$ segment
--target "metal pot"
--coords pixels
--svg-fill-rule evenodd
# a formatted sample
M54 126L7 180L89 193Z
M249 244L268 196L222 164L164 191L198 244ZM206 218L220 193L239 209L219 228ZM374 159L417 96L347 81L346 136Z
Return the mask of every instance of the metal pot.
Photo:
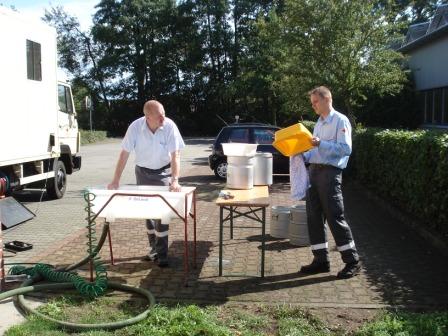
M273 157L272 153L266 152L257 152L255 156L254 167L254 185L272 185L273 181Z
M232 189L252 189L254 184L253 185L254 177L254 156L228 156L227 159L228 164L227 167L227 182L226 187Z

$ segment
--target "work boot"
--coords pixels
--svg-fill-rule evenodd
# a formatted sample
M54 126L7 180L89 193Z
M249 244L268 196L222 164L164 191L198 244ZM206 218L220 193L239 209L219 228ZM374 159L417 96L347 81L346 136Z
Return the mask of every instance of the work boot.
M154 246L152 246L148 254L143 257L142 259L146 261L153 261L153 262L157 260L158 259L158 255Z
M322 262L322 261L313 260L311 264L303 266L301 268L299 272L300 273L308 274L312 274L325 273L330 271L330 263L327 261Z
M351 278L356 275L359 274L361 267L360 263L358 261L354 261L356 262L353 262L345 264L345 267L337 274L337 278L342 279L346 279Z

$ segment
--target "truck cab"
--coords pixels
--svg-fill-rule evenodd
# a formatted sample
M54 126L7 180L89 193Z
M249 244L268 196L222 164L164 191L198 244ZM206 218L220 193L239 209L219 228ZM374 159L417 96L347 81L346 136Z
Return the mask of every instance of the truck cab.
M65 165L66 170L70 174L74 171L79 170L80 166L80 157L74 154L79 154L80 148L80 136L72 94L70 85L65 81L58 81L58 136L60 149Z

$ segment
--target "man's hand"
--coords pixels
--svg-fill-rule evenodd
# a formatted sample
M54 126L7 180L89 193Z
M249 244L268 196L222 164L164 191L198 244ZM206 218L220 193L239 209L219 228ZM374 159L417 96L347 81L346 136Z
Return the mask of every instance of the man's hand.
M119 185L119 183L118 182L112 181L111 183L107 185L107 189L111 190L115 190L118 189Z
M177 180L175 180L171 182L169 189L171 191L177 192L181 191L181 187Z
M317 146L319 146L321 141L319 137L313 137L311 140L311 144L316 147Z

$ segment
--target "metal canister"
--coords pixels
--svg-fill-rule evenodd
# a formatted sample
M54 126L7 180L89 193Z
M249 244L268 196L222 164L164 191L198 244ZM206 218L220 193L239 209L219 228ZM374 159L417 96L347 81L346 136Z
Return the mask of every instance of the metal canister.
M290 208L285 206L272 206L271 212L270 235L275 238L288 238L288 230L290 219Z
M266 152L257 152L255 156L254 167L254 180L253 185L272 185L273 181L273 157L272 153Z
M252 189L254 184L254 156L227 156L227 180L226 187L232 189Z
M307 221L306 207L305 204L302 204L291 207L290 212L291 210L291 220L289 224L288 235L291 245L302 246L309 246L310 242Z

